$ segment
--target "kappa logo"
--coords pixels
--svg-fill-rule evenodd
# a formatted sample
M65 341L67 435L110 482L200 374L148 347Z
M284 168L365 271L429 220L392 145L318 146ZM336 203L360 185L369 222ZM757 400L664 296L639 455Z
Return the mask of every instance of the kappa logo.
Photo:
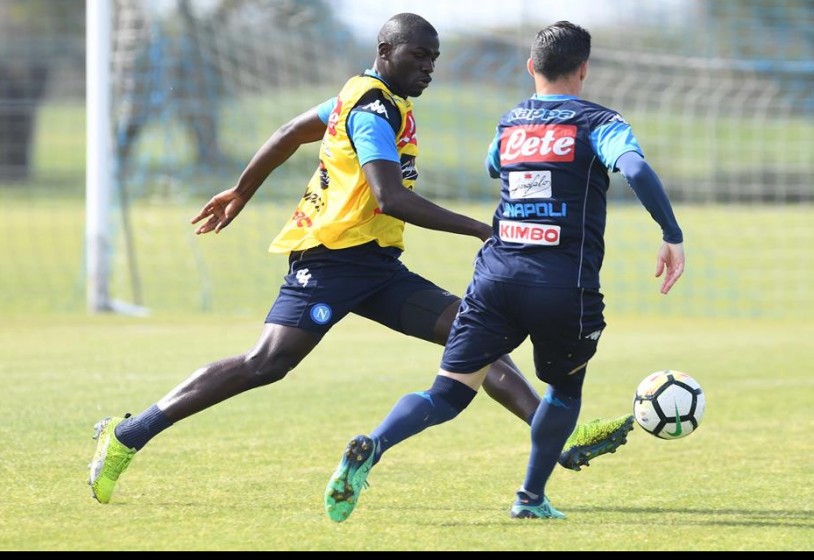
M509 121L553 121L557 120L562 121L572 119L576 116L576 112L572 110L562 109L532 108L517 108L512 110L508 118Z
M389 114L385 105L381 103L378 99L373 102L363 106L360 106L359 109L373 113L382 115L386 118L389 118Z
M610 119L609 123L620 122L618 123L628 124L626 120L619 114L617 113Z
M311 279L310 270L306 268L307 269L302 269L297 271L295 276L297 281L304 287L306 287Z
M547 391L544 396L545 401L553 406L566 409L571 409L566 403L559 399L553 396Z

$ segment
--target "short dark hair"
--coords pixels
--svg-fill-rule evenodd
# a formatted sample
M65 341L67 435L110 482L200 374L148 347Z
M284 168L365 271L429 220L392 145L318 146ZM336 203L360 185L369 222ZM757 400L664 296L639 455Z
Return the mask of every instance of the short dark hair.
M416 35L423 34L438 35L436 30L425 18L413 13L400 13L387 20L379 32L377 40L380 43L385 42L395 46L401 44L410 42Z
M567 21L559 21L546 27L538 32L532 44L531 55L534 71L544 76L547 80L552 81L569 74L578 69L581 64L589 59L591 48L591 36L589 32L580 26Z

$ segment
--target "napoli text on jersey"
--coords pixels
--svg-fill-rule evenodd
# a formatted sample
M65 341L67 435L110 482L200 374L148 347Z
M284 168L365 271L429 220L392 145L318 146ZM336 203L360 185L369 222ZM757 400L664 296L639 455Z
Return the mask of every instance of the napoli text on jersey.
M618 113L594 103L566 95L535 95L504 115L500 121L487 158L487 167L491 175L501 179L501 197L493 218L494 236L481 248L475 273L494 279L523 284L600 289L599 273L604 256L604 235L609 177L619 156L628 151L642 152L629 126Z
M404 221L382 214L365 178L354 144L346 126L351 111L363 111L386 120L392 128L402 168L404 187L412 189L417 176L415 161L418 151L411 100L394 95L381 79L370 75L359 75L348 80L337 97L320 149L319 163L293 216L273 241L268 251L276 253L299 251L321 245L331 249L352 247L375 241L382 247L394 247L404 250L403 235Z

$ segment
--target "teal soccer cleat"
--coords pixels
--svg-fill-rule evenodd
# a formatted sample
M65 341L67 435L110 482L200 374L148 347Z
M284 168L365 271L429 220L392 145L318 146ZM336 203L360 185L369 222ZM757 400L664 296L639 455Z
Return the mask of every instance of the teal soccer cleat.
M538 505L531 505L526 496L518 492L518 499L513 505L510 512L511 517L517 519L566 519L566 515L553 507L548 498L544 496L542 503Z
M348 518L358 502L359 496L363 488L367 487L367 477L373 465L375 453L375 442L370 438L363 435L358 435L349 442L344 453L341 461L326 487L324 499L326 511L330 519L336 522L342 522Z

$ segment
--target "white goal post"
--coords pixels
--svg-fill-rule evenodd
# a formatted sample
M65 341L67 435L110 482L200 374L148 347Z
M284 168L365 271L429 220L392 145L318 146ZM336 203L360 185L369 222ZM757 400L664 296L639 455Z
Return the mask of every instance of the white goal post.
M111 95L111 55L113 20L113 0L88 0L86 7L86 119L87 125L85 262L86 270L86 298L88 310L93 313L112 312L141 316L149 314L147 309L135 303L113 299L110 294L111 258L113 247L113 231L111 225L112 196L117 183L114 177L113 130Z
M113 185L112 170L112 127L110 105L110 53L112 18L112 0L88 0L86 7L86 101L87 143L86 178L86 220L85 239L86 285L87 307L90 312L110 311L112 307L109 291L111 234L110 221L111 193Z

